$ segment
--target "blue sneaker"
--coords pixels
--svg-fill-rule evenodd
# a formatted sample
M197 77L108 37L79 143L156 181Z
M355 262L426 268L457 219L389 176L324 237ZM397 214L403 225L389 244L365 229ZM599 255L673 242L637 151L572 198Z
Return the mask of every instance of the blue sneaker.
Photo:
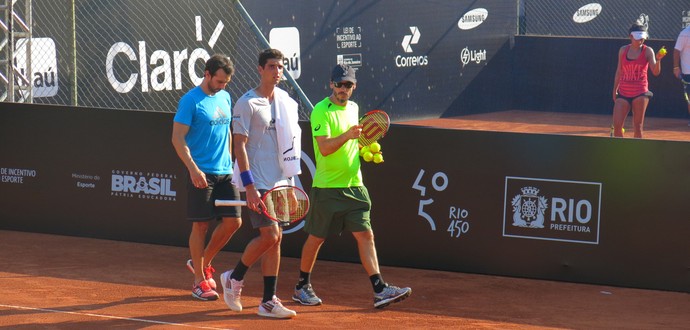
M374 294L374 308L383 308L393 303L399 302L405 299L410 296L412 291L410 287L401 288L394 286L390 285L385 287L382 292Z
M303 305L314 306L322 304L322 300L316 296L311 284L310 283L305 285L299 289L295 289L294 295L292 297L293 300Z

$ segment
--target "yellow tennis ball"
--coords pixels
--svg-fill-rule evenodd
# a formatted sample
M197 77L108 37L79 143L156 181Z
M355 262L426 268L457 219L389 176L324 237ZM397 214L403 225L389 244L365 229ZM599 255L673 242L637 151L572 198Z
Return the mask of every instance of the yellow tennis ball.
M658 52L659 55L664 56L667 54L667 49L666 51L665 46L662 46L660 50Z
M381 151L381 145L377 142L373 142L369 147L370 151L373 153L377 153Z
M365 153L370 152L370 148L369 146L365 146L360 149L360 155L363 156L364 156Z
M382 163L384 161L383 156L381 153L377 153L373 155L373 159L374 163Z
M371 162L374 156L371 152L367 151L367 152L363 154L363 159L367 162Z

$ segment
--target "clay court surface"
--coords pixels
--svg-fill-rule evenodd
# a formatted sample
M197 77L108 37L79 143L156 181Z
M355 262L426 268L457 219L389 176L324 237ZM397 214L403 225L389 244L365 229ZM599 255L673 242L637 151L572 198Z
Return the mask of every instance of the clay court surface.
M244 312L231 312L222 301L202 302L191 297L190 288L192 277L183 264L189 256L187 248L11 231L0 232L0 329L351 329L661 329L690 329L690 294L649 290L403 268L381 267L385 278L388 282L413 287L413 294L408 300L381 310L373 308L371 286L360 264L318 261L312 283L325 304L314 307L297 305L289 299L298 271L298 259L283 257L278 292L286 306L297 311L297 317L289 320L268 319L256 315L261 296L262 280L257 266L248 272L243 293ZM236 263L240 254L222 251L215 261L216 276Z
M611 114L585 114L511 110L490 113L444 118L427 119L401 122L399 124L434 127L449 129L457 129L522 133L527 133L605 137L610 137ZM644 138L653 140L690 141L690 128L686 119L670 118L658 118L646 116L644 124ZM633 138L632 114L629 114L624 125L626 138Z
M413 287L413 294L408 300L381 310L373 308L371 287L362 267L358 264L318 261L311 281L325 305L313 307L297 305L290 298L297 277L299 259L283 257L277 293L287 307L297 311L297 317L289 320L267 319L256 315L262 292L262 279L257 265L248 272L243 293L244 312L231 312L223 301L201 302L191 297L192 276L184 266L189 254L187 248L0 230L0 329L313 329L683 329L690 329L690 294L683 293L427 270L382 266L383 279L394 284ZM514 111L407 122L403 124L460 129L593 136L605 137L609 135L610 115L592 115ZM690 129L684 119L646 118L646 139L690 141ZM221 252L214 262L218 282L220 273L235 265L241 254L232 252ZM629 116L626 126L628 138L632 133Z

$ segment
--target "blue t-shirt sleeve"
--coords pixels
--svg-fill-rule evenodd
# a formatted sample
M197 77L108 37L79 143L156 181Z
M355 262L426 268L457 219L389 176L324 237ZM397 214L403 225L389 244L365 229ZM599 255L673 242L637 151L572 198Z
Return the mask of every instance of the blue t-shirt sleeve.
M178 106L177 111L174 117L174 121L191 127L193 120L193 115L195 111L196 107L195 103L193 100L193 98L188 95L186 95L180 99Z

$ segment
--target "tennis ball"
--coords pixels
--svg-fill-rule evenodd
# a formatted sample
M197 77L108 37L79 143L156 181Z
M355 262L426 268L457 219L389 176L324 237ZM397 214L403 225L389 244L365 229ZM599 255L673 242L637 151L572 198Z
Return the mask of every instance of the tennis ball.
M381 145L377 142L373 142L369 147L370 151L373 153L377 153L381 151Z
M383 160L383 155L381 153L377 153L373 155L373 159L374 163L381 163L385 160Z
M371 162L374 156L371 152L367 151L367 152L363 154L363 159L367 162Z
M662 57L666 55L667 53L667 49L666 51L665 46L662 46L660 50L659 49L658 54L662 56Z
M365 146L360 149L360 156L364 156L365 153L370 152L370 148L369 146Z

